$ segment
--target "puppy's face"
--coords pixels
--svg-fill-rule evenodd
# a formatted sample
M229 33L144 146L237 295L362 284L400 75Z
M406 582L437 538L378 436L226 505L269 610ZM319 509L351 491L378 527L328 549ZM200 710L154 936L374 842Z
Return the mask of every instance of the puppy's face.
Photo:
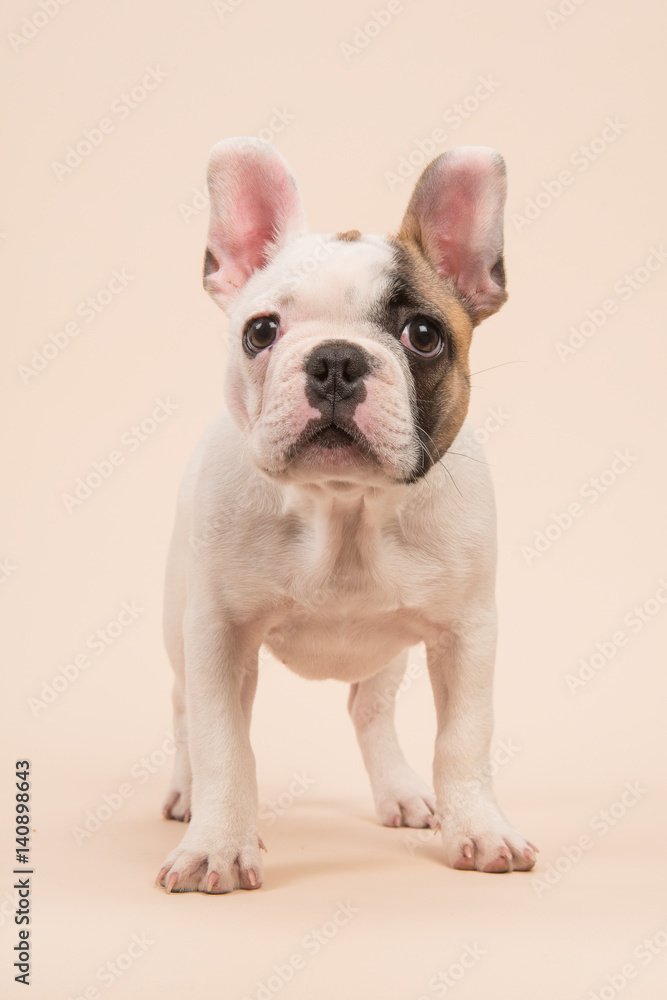
M230 315L230 347L226 400L246 439L249 456L267 475L284 481L374 484L417 481L445 454L465 419L469 400L468 355L474 325L505 300L502 258L502 212L505 191L503 161L491 150L475 148L442 155L426 171L418 183L397 237L383 238L353 232L307 237L300 200L284 162L272 148L255 140L230 140L214 148L209 169L212 214L205 268L205 286Z
M468 401L468 350L473 322L454 294L432 275L417 254L399 241L347 234L297 239L249 281L231 315L230 350L226 397L237 421L244 430L253 460L270 476L309 481L338 479L368 482L386 478L409 482L424 474L447 450L464 418Z

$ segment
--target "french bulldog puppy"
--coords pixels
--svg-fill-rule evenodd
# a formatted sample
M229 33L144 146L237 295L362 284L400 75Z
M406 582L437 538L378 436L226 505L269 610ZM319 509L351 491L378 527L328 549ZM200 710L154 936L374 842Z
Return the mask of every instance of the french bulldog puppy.
M470 460L471 432L464 423L470 395L468 354L474 327L506 301L503 255L504 161L488 147L458 147L433 160L418 181L396 236L384 237L353 232L308 236L302 205L287 164L273 147L254 138L235 138L214 146L208 172L211 215L203 285L230 318L225 409L207 430L184 477L168 567L165 609L165 640L175 673L174 704L178 751L164 815L190 823L180 844L167 858L156 880L169 891L223 893L262 885L255 760L248 735L261 645L300 676L350 683L349 707L381 822L387 826L440 827L446 864L461 869L500 873L533 868L536 850L508 823L495 801L489 775L496 623L494 592L496 553L494 498L486 464ZM396 740L393 699L411 646L424 642L438 719L432 791L409 767Z

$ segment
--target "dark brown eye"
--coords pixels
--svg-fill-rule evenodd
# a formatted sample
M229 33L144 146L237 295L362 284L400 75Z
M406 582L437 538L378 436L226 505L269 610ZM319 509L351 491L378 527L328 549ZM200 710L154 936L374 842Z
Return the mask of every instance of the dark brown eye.
M244 343L246 347L251 353L255 354L272 345L276 338L279 328L279 321L277 316L262 316L254 319L246 326L244 337Z
M440 353L444 344L443 336L438 326L432 321L423 317L417 317L406 324L400 339L401 343L409 349L423 357L434 357Z

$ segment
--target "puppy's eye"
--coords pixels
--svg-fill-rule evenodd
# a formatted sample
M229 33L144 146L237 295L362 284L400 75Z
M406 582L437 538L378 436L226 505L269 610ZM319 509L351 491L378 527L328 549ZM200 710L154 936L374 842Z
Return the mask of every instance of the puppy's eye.
M399 341L409 349L423 357L435 357L441 352L444 345L443 337L439 328L433 321L423 317L417 317L406 324Z
M250 321L245 330L244 337L244 343L246 347L251 353L255 354L272 345L277 336L279 328L279 322L278 317L274 315L258 317Z

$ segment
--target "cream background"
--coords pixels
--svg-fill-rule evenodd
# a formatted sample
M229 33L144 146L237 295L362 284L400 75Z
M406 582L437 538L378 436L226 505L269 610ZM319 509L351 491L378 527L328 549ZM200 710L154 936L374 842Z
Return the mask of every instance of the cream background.
M0 217L5 357L0 373L5 446L0 555L17 568L0 587L4 615L3 864L0 874L0 974L3 996L26 995L11 979L11 809L13 760L29 756L34 774L33 999L80 997L91 984L115 1000L149 996L248 997L347 899L360 911L280 992L286 998L432 998L429 981L475 943L487 953L447 994L464 998L586 998L633 957L633 948L666 926L664 850L664 609L574 696L564 677L623 625L625 614L654 594L667 571L664 520L664 267L565 363L554 348L613 292L613 284L667 238L664 197L664 16L652 3L588 0L552 29L546 3L470 4L413 0L348 64L340 48L371 15L372 3L245 0L219 18L211 4L70 2L18 53L2 41L9 79ZM170 763L162 767L86 842L78 847L70 831L162 743L170 726L170 674L160 636L162 577L178 481L197 436L221 404L225 319L200 288L207 211L185 222L180 210L203 185L208 150L222 136L257 133L284 107L294 118L274 140L293 168L313 230L389 231L398 225L417 173L391 191L384 176L489 74L501 85L435 152L456 144L494 144L507 159L509 178L506 250L510 302L475 334L472 423L481 427L493 407L510 415L486 445L497 488L500 548L498 592L501 626L496 688L497 736L521 748L495 780L502 805L514 823L540 846L538 877L621 795L625 782L638 782L647 792L559 883L538 897L531 875L493 877L447 870L434 843L408 850L405 832L378 827L340 685L306 683L271 662L263 664L253 726L262 800L276 797L304 770L315 783L274 825L261 827L269 850L264 889L221 898L166 896L151 880L183 829L159 818ZM68 515L61 498L165 395L179 408L85 503ZM27 386L16 368L75 316L78 303L104 286L114 268L127 268L133 282ZM56 701L35 717L27 702L133 597L145 611ZM520 551L611 462L616 449L629 449L637 461L543 556L528 566ZM156 64L167 78L91 154L61 181L50 166ZM616 115L628 128L528 227L518 232L510 218ZM399 702L399 727L408 758L428 776L434 731L431 696L423 670ZM154 943L110 988L96 980L96 971L144 931ZM620 992L642 1000L664 997L667 955L655 958ZM13 1L2 9L5 36L38 7Z

